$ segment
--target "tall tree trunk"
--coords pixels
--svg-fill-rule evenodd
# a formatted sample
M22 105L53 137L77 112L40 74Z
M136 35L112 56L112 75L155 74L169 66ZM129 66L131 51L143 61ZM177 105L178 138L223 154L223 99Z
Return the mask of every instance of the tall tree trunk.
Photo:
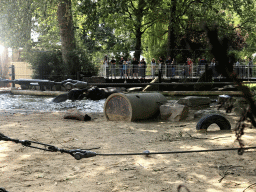
M63 64L66 66L72 68L70 69L71 73L75 73L75 71L73 71L72 65L71 65L69 56L71 51L75 50L76 46L75 42L74 31L72 15L71 6L71 0L59 0L58 9L57 13L59 26L60 28L61 44L62 54Z
M176 9L176 0L171 0L170 16L168 29L168 33L167 50L167 55L165 56L169 57L169 55L172 59L174 57L174 53L173 49L175 48L175 37L174 30Z
M135 51L134 56L138 61L140 60L141 50L141 40L142 34L140 30L140 27L136 29L136 38Z
M140 60L141 50L141 40L143 32L142 34L141 30L142 26L143 13L143 9L145 5L145 1L143 0L139 0L138 5L138 7L136 11L135 12L136 16L136 20L137 22L135 26L136 26L135 33L136 40L135 47L135 55L134 53L135 58L139 61Z

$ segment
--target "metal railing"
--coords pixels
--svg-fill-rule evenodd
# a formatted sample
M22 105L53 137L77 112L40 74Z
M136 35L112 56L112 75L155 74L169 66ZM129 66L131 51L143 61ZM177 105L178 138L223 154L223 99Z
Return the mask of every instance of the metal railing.
M181 63L177 65L168 65L164 64L161 68L158 64L153 68L149 65L148 64L146 68L142 67L134 67L132 66L120 67L117 65L113 66L109 65L108 66L102 65L100 71L99 76L102 76L106 78L138 78L153 77L158 76L159 72L161 72L162 77L167 78L197 78L201 76L205 71L205 65L192 65L190 66L184 63L185 64ZM240 79L241 78L246 79L250 79L254 77L256 77L256 66L241 65L239 66L234 66L234 72L236 72ZM215 78L221 78L221 74L219 74L216 70L214 65L208 64L208 68L212 69L214 79Z

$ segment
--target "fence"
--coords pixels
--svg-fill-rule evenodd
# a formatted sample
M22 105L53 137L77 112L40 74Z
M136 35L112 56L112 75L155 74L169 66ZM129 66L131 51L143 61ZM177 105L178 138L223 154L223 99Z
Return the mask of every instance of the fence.
M143 78L147 76L152 77L157 76L160 71L162 75L162 77L167 78L185 78L183 77L192 78L197 78L201 76L205 71L205 65L192 65L190 66L184 63L180 63L176 65L165 65L161 66L157 65L153 68L149 65L145 68L146 67L135 67L131 65L124 68L125 67L119 67L118 65L112 66L114 65L102 65L98 76L102 76L106 78ZM238 75L241 78L246 79L250 79L254 77L256 77L256 66L241 65L239 66L234 66L234 70ZM216 70L214 65L208 64L208 67L212 69L214 79L215 78L221 78L221 76Z
M33 73L32 68L31 70L31 65L29 63L23 62L11 62L11 65L14 65L15 69L15 79L32 79Z

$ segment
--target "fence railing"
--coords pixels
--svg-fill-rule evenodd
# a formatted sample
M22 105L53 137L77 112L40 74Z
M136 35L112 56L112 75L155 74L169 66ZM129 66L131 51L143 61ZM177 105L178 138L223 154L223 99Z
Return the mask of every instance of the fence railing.
M167 78L182 78L186 77L191 78L196 78L201 76L205 71L205 65L195 65L180 64L176 65L165 65L161 66L157 65L153 67L148 65L145 69L145 67L133 66L129 66L123 67L116 65L115 66L109 65L108 66L102 65L98 76L102 76L106 78L144 78L147 76L153 77L158 76L159 72L161 73L162 77ZM239 66L234 66L234 70L238 75L241 78L246 78L250 79L251 78L256 77L256 66L241 65ZM221 77L221 73L220 75L216 70L214 65L208 64L208 68L212 69L213 75L214 78Z

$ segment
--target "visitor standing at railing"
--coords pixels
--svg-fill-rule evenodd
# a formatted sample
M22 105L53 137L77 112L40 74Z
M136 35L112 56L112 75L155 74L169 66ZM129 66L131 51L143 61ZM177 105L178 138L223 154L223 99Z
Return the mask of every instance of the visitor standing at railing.
M116 79L116 59L115 61L114 57L112 57L111 64L111 75L113 78L113 75Z
M103 67L104 65L103 71L104 69L103 75L106 77L110 76L109 75L108 69L109 71L108 66L108 59L107 54L104 58L104 60Z
M205 68L205 64L206 66L207 62L204 56L200 61L199 64L200 72L199 70L199 75L201 75L203 69L204 71Z
M197 71L197 76L200 76L201 67L200 64L200 60L202 59L198 58Z
M156 66L156 62L154 58L151 60L151 74L154 79L155 76Z
M240 78L241 76L240 72L241 74L240 66L240 60L239 58L235 64L234 63L234 68L236 73Z
M213 73L213 77L217 77L217 72L215 68L216 62L215 63L215 59L214 57L211 61L210 67L211 67Z
M121 80L123 77L123 64L124 60L122 56L119 62L119 69Z
M193 63L191 59L192 58L187 58L187 61L188 73L190 77L192 73L191 70L192 72L192 67Z
M252 74L253 62L251 58L247 59L249 60L248 64L249 70L249 77L252 77Z
M133 58L133 63L132 61L133 69L133 77L137 77L138 79L138 65L139 63L136 58Z
M176 76L175 75L176 66L176 62L174 58L173 59L171 64L172 68L172 77Z
M166 63L167 72L166 75L167 77L171 77L171 69L172 71L171 66L172 60L171 62L171 57L168 57L168 58L165 63Z
M127 77L127 65L126 61L123 61L123 65L122 68L125 80Z
M159 62L159 73L161 76L162 78L164 71L164 62L162 58L163 57L159 57L158 64Z
M145 79L146 71L146 66L147 68L146 63L143 57L141 61L140 60L139 69L139 77L140 75L142 79Z
M127 64L127 74L128 80L130 76L131 78L132 74L132 67L131 62L129 58L128 57L126 62Z

